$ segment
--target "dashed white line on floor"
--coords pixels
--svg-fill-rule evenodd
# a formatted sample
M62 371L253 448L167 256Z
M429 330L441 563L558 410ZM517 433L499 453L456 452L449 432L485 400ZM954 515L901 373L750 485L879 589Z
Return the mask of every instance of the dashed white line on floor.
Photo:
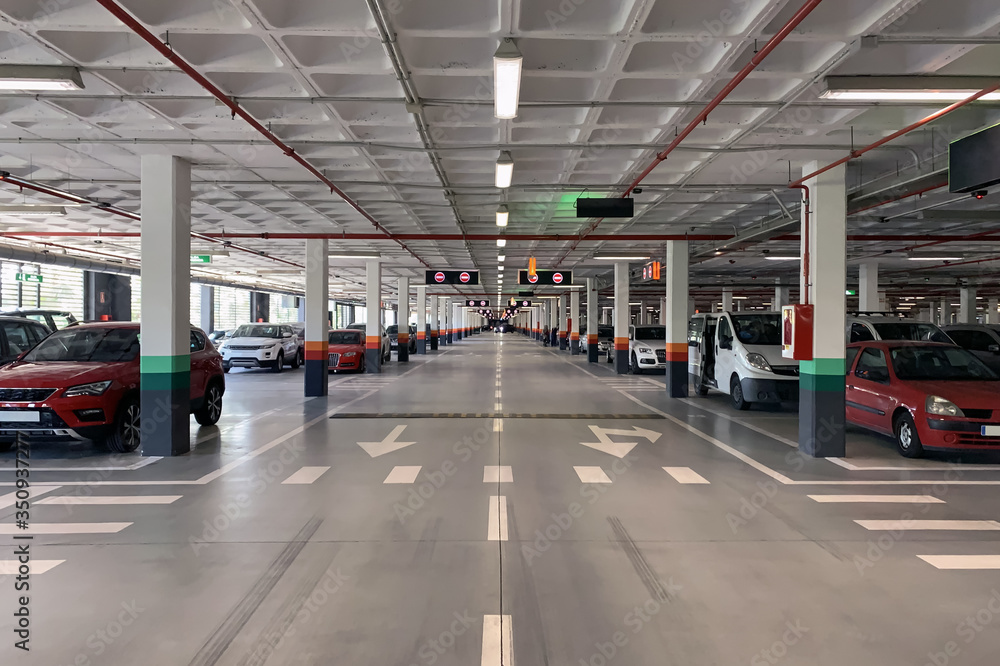
M493 432L503 432L503 420L499 418L495 418L493 421Z
M870 531L903 531L926 530L953 531L1000 531L1000 525L997 521L979 520L855 520L854 522Z
M664 470L679 483L684 484L709 484L710 482L699 474L688 467L663 467Z
M806 495L811 499L820 503L901 503L924 504L944 504L945 501L935 497L927 495L845 495L825 494L823 495Z
M421 469L421 466L395 466L383 482L383 484L412 484L416 479Z
M29 573L33 575L43 574L51 570L57 566L65 562L65 560L31 560L28 566ZM0 576L5 575L14 575L19 573L20 562L16 560L0 560Z
M484 615L481 666L497 666L513 664L512 624L510 615Z
M182 498L182 495L132 496L90 496L84 497L72 495L43 498L35 503L39 505L164 505L171 504Z
M488 530L488 541L508 541L507 509L507 500L506 496L491 496L489 501Z
M53 491L58 489L62 486L56 485L47 486L41 485L31 485L29 491L31 499ZM17 495L17 491L0 496L0 509L6 508L14 505L18 500Z
M502 393L501 390L497 390L495 393L495 397L497 398L501 398L502 397Z
M941 570L995 570L1000 569L1000 555L919 555L916 557Z
M331 468L328 466L304 466L282 482L283 485L300 485L311 484L321 477L321 476Z
M513 483L512 470L511 466L484 466L484 483Z
M577 474L581 482L586 483L612 483L612 481L601 467L591 466L574 466L574 470Z
M82 534L105 534L118 533L133 524L132 522L103 522L99 523L31 523L27 530L18 529L15 524L0 524L0 535L28 534L33 535Z

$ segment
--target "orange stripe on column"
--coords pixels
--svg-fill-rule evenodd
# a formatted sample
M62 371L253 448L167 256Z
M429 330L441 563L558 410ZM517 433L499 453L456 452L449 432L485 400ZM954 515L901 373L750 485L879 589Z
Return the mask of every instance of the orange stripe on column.
M381 349L381 336L366 336L366 349Z
M688 352L689 348L687 343L666 343L666 360L670 362L688 362Z
M614 339L615 351L627 351L629 346L629 339L626 337L615 337Z
M408 342L409 338L409 334L407 333L399 333L397 337L399 343L400 342Z
M420 340L425 340L426 338L426 331L418 331L417 334L417 339Z
M597 344L598 342L598 335L596 334L588 334L587 337L588 345L593 344Z

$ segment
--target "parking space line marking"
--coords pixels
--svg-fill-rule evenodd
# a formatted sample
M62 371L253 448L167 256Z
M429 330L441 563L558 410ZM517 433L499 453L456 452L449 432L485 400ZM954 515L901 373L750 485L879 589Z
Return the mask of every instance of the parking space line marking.
M825 495L806 495L811 499L820 503L902 503L925 504L945 504L945 501L935 497L927 495L839 495L827 494Z
M56 485L47 486L41 485L31 485L29 491L32 499L53 491L58 489L62 486ZM0 496L0 509L6 508L12 506L17 502L17 491Z
M20 530L13 524L0 524L0 535L28 534L33 535L82 534L103 534L118 533L133 524L132 522L103 522L99 523L31 523L28 530Z
M489 501L488 530L488 541L508 541L507 509L507 500L506 496L491 496Z
M513 664L512 632L511 627L511 615L484 615L483 626L483 636L481 666L502 666L502 663Z
M410 484L414 483L422 467L420 466L394 466L382 484Z
M925 530L965 531L1000 531L1000 522L987 520L855 520L854 522L870 531L902 531Z
M502 411L502 405L500 401L498 400L495 404L495 411L499 412Z
M684 484L710 484L710 482L699 474L688 467L663 467L664 470L679 483Z
M44 505L169 505L183 497L180 495L138 496L92 496L84 497L71 495L44 498L35 504Z
M912 472L935 471L948 471L956 469L959 466L953 465L923 465L901 466L860 466L842 458L826 458L831 462L851 471L903 471ZM968 470L987 471L1000 471L1000 466L996 465L969 465L964 464L960 467L964 471Z
M493 432L503 432L503 420L499 418L494 418L493 423Z
M292 485L296 484L300 485L311 484L321 477L324 473L331 468L328 466L304 466L284 480L281 484L285 485L287 484Z
M57 566L65 562L65 560L31 560L28 565L30 574L35 575L43 574L51 570ZM14 575L18 573L20 564L17 560L0 560L0 576L7 575Z
M919 555L916 557L941 570L995 570L1000 569L1000 555Z
M577 474L581 482L586 483L612 483L612 481L601 467L591 466L574 466L574 470Z
M798 448L798 442L770 432L743 419L737 418L723 412L709 408L699 404L691 398L684 398L679 400L680 402L742 426L793 448Z
M513 483L512 470L512 466L485 466L483 483Z
M495 397L497 398L501 398L502 397L502 393L501 390L497 390L495 393Z

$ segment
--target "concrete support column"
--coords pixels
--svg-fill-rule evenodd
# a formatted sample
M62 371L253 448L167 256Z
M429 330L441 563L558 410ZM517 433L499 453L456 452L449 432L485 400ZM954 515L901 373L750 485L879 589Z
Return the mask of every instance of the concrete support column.
M951 307L950 298L943 298L940 303L940 310L939 314L940 318L940 325L944 326L951 324Z
M444 337L448 345L454 344L453 320L452 304L450 299L444 299L442 302L444 325Z
M381 275L381 261L376 259L368 259L366 263L366 307L367 311L366 332L366 373L371 374L378 374L382 371L381 322L381 296L382 292Z
M977 323L977 315L976 300L977 289L974 287L963 287L960 291L960 307L958 324L972 324Z
M611 318L612 309L602 310L601 313L601 322L604 326L610 324Z
M328 311L329 305L329 242L324 239L307 239L306 244L305 281L305 362L304 388L306 397L319 397L328 395L328 383L329 361L328 353L329 331Z
M214 332L215 326L215 310L214 305L215 287L203 285L200 288L200 320L199 325L206 333L210 333Z
M732 288L727 287L723 289L723 293L722 310L726 312L733 312L733 292Z
M549 299L548 305L550 318L550 343L553 348L558 348L559 342L559 315L558 298Z
M427 351L427 334L426 330L427 322L427 298L426 293L427 289L426 285L418 285L416 288L416 316L417 340L416 353L423 356Z
M616 374L627 374L629 370L629 329L630 321L629 288L630 276L628 262L619 262L614 265L615 292L614 311L614 366Z
M571 355L580 355L580 289L574 289L570 294L569 334L570 340L570 351Z
M589 363L594 363L598 362L598 294L595 278L586 278L587 288L587 354Z
M448 300L444 297L438 297L438 301L439 339L439 344L442 348L448 344L448 323L447 308Z
M813 361L800 361L800 388L799 451L814 457L839 457L845 455L845 351L844 334L846 320L846 169L841 165L807 182L810 192L810 201L802 209L811 211L809 222L809 301L814 304ZM823 165L812 161L803 167L804 173L811 173Z
M83 275L84 287L84 317L86 321L128 321L132 320L131 307L131 280L129 276L90 271L84 271Z
M986 323L993 324L1000 322L1000 317L998 317L998 308L1000 308L1000 301L996 298L991 298L988 300L987 319Z
M858 291L859 301L859 311L866 312L882 311L882 306L879 297L879 283L878 270L879 266L877 261L864 261L859 266L859 287Z
M270 294L261 292L250 292L250 322L270 322Z
M780 279L775 279L775 293L773 298L771 310L779 312L781 311L782 306L790 304L790 288L786 286L782 286Z
M666 245L666 259L665 263L666 287L664 318L666 337L666 383L668 396L674 398L688 398L688 318L689 280L689 256L688 241L669 241Z
M190 346L190 268L191 192L190 163L175 156L151 154L141 157L141 318L140 399L141 413L147 416L141 423L141 453L145 456L173 456L190 452L190 401L191 379Z
M569 347L568 328L568 317L567 296L565 294L558 296L558 315L559 337L559 347L560 351L567 351Z
M398 354L397 359L400 362L409 362L409 314L410 310L409 301L409 277L398 277L397 329L398 334L397 341Z

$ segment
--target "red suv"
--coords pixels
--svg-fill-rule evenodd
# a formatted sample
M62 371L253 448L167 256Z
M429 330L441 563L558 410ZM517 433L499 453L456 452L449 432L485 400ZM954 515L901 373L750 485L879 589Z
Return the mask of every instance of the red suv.
M133 451L140 446L140 328L138 322L81 324L55 332L11 364L0 369L0 448L8 448L18 432L42 440L88 439L100 442L115 452ZM191 410L200 425L213 425L220 419L225 385L221 356L200 329L190 330L191 373Z
M342 329L329 331L328 345L329 368L330 372L349 371L365 372L365 362L366 344L364 332L354 329Z

